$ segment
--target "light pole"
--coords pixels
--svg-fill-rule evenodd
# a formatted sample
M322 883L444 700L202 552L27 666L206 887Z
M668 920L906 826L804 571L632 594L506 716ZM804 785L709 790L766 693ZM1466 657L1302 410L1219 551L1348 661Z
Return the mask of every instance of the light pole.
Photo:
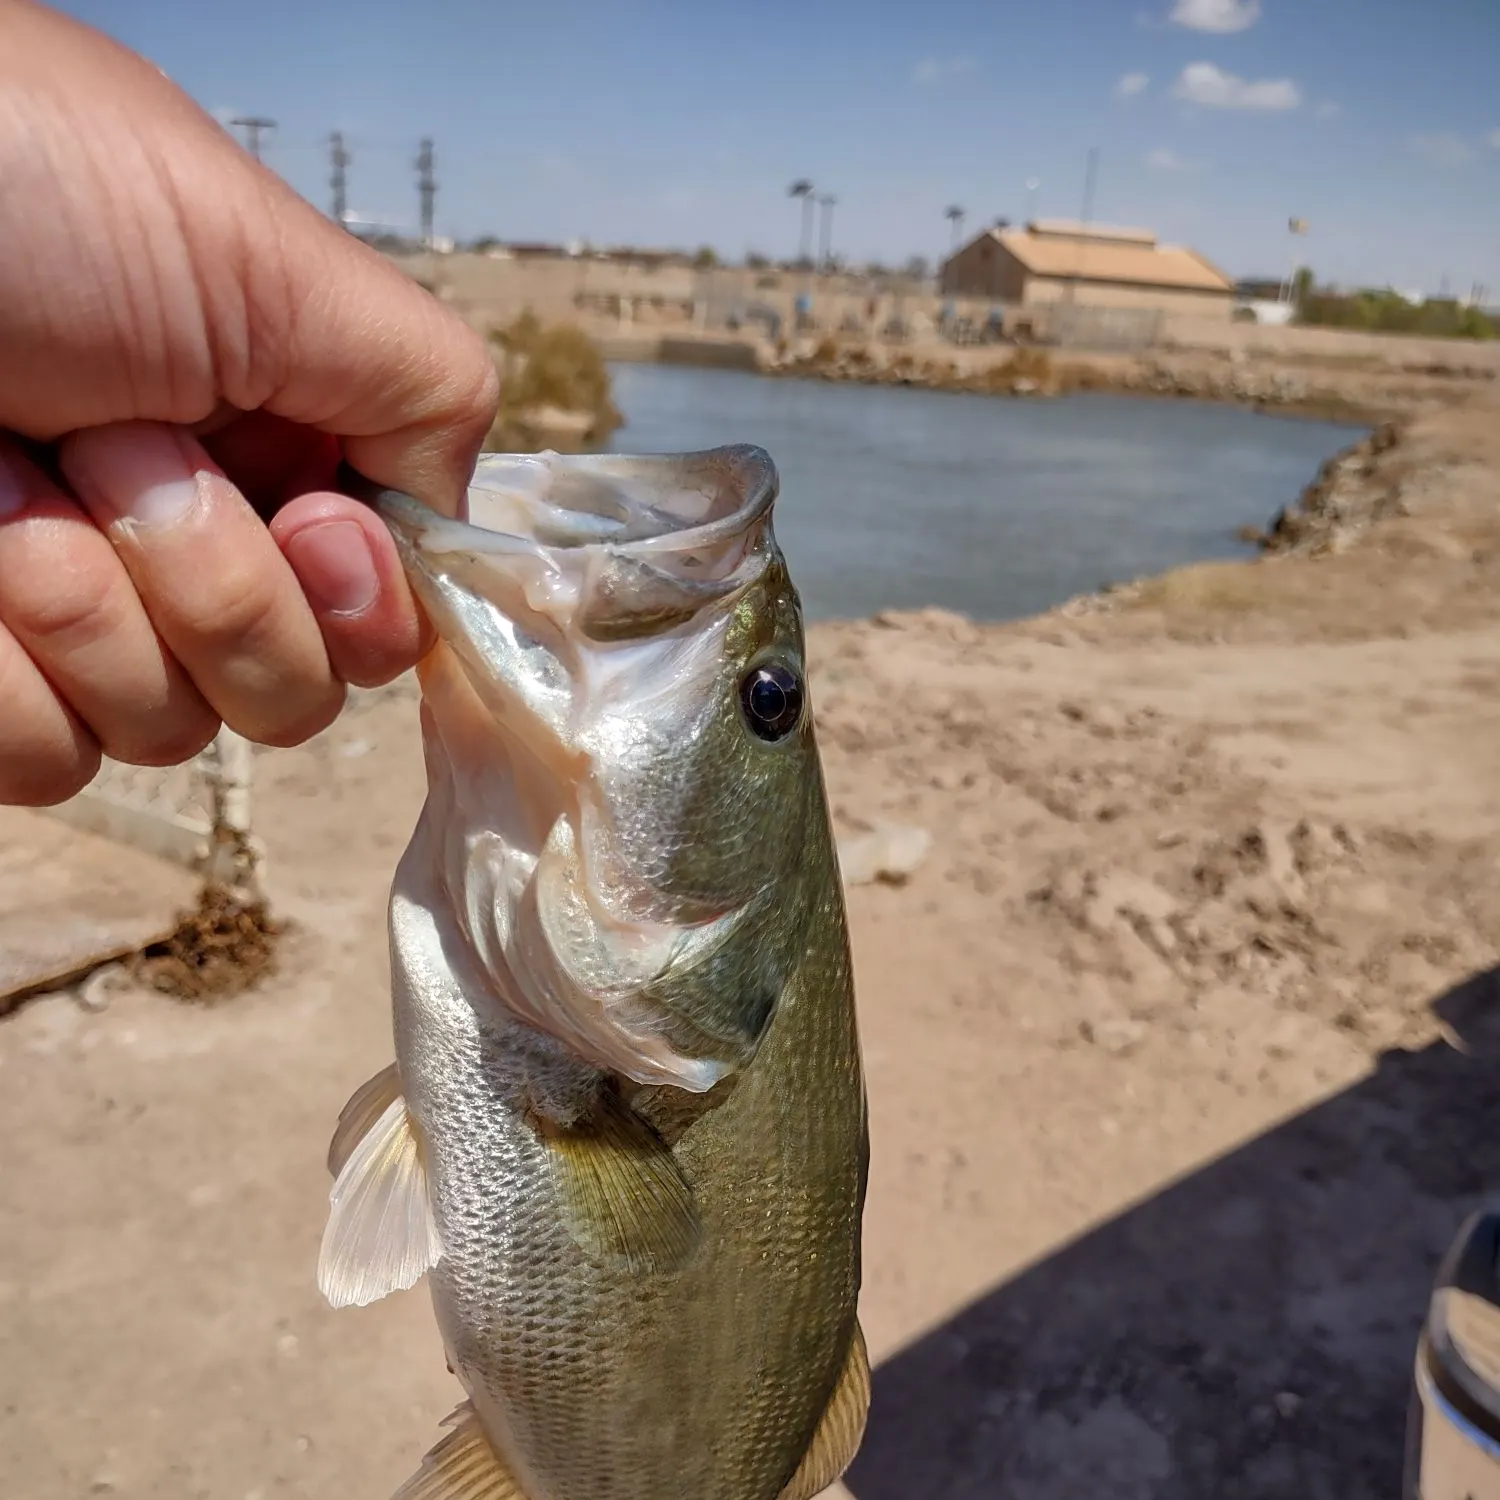
M1289 269L1282 300L1290 304L1295 302L1295 282L1298 269L1299 252L1298 239L1308 233L1308 222L1303 218L1294 216L1288 219L1288 229L1291 236L1291 249Z
M818 202L822 211L819 262L822 269L826 272L831 269L831 230L833 210L837 202L835 195L826 193L819 197Z
M799 263L805 264L809 261L811 252L812 213L814 193L814 185L809 179L798 179L788 189L788 196L801 199L802 205L801 234L799 245Z
M951 227L950 253L957 250L961 241L963 225L966 217L966 212L963 207L955 204L948 207L945 211L945 216L950 223Z
M1025 181L1026 197L1026 222L1028 226L1035 221L1036 201L1038 190L1041 184L1040 179L1031 176Z

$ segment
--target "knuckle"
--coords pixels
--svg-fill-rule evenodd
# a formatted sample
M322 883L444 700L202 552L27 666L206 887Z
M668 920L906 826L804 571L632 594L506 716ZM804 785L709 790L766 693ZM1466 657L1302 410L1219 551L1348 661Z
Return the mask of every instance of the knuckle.
M273 630L284 603L282 592L264 570L236 566L227 570L215 581L211 593L206 593L204 605L182 627L196 642L201 649L210 653L227 652L264 637Z
M104 753L122 763L146 767L166 767L184 764L198 755L211 743L219 728L218 718L207 711L169 724L152 725L146 735L111 736L104 739Z
M110 573L98 567L84 566L73 569L38 569L7 580L7 624L33 648L49 655L70 653L89 647L117 630L122 620L121 596Z
M236 716L228 721L237 732L260 743L276 748L289 748L306 742L325 730L336 720L344 705L346 691L341 683L330 682L316 697L296 705L295 711L277 714L274 718L267 716Z
M14 757L0 757L0 801L12 805L41 807L58 805L69 800L87 787L99 769L101 754L98 746L86 741L79 741L68 751L47 756L29 755Z

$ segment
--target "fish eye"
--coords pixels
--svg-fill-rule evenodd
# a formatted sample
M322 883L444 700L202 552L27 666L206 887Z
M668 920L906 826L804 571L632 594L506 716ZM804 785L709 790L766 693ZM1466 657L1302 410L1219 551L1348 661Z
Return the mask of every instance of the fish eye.
M758 738L770 742L780 741L793 731L801 720L804 694L801 681L795 673L781 662L764 663L750 671L741 683L741 702L749 727Z

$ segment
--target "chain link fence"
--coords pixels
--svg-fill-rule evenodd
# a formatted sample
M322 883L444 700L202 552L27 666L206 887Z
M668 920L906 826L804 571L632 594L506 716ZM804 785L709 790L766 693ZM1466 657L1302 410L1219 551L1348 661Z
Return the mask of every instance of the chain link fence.
M106 760L89 786L67 802L46 810L52 815L86 832L97 834L199 872L205 884L219 886L248 901L263 900L264 854L251 826L254 753L250 743L226 727L206 750L186 765L168 768L137 767Z

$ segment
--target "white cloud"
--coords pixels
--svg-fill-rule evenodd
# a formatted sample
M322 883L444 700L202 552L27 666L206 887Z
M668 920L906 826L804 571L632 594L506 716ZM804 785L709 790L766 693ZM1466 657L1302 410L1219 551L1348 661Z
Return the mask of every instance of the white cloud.
M1297 109L1301 101L1300 90L1291 79L1246 80L1224 71L1211 62L1196 62L1185 67L1173 88L1174 97L1206 107L1271 112Z
M964 56L954 56L949 58L928 57L921 60L915 65L912 75L914 81L920 84L932 84L945 79L973 72L978 67L975 58Z
M1441 170L1451 170L1462 166L1472 160L1475 152L1467 140L1453 133L1414 134L1408 141L1409 149L1429 166Z
M1156 171L1178 173L1191 170L1191 164L1169 148L1158 148L1148 153L1146 160L1149 167Z
M1232 33L1244 30L1255 24L1261 15L1260 0L1177 0L1169 18L1174 23L1187 28L1212 33Z
M1148 75L1138 72L1124 74L1118 81L1113 91L1116 98L1124 100L1137 96L1146 90L1150 81Z

